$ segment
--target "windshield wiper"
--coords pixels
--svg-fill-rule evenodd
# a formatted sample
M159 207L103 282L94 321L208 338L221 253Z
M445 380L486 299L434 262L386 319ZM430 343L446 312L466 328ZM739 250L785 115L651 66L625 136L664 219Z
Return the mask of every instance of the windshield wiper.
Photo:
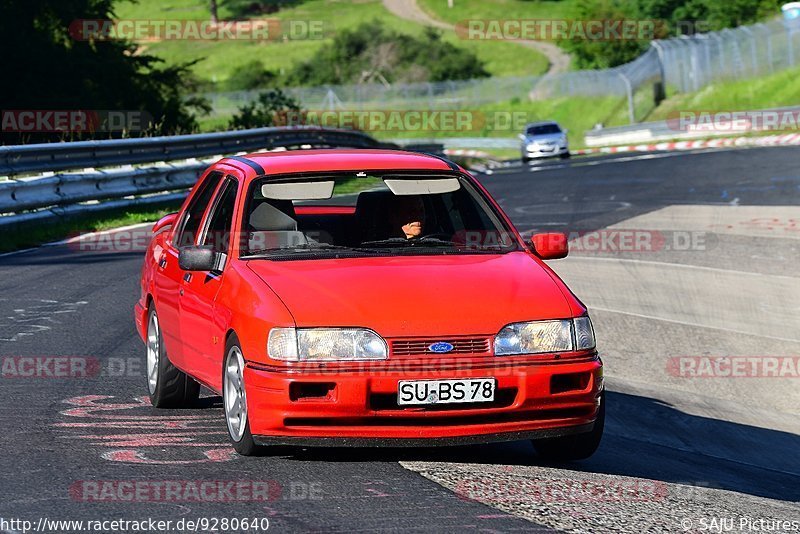
M250 251L247 256L248 257L274 253L294 252L323 251L333 251L337 250L356 251L361 252L361 249L347 246L335 245L324 243L309 243L283 247L275 247Z
M392 238L381 240L364 242L360 244L360 247L384 247L388 248L395 247L423 247L427 246L434 247L440 246L455 247L460 245L452 241L431 237L426 237L414 239L401 238Z

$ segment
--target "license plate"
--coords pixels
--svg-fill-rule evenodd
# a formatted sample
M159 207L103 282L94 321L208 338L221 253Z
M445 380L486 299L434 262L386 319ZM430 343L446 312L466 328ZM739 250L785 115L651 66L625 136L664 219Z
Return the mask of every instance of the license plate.
M398 387L398 394L397 401L398 405L423 405L457 403L491 402L495 399L496 382L495 378L479 378L477 379L417 381L400 381Z

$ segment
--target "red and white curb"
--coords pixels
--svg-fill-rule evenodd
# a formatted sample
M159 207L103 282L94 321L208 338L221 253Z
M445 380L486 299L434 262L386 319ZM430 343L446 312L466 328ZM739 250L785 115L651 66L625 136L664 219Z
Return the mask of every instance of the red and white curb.
M793 146L800 145L800 134L789 134L758 137L743 137L723 138L708 140L669 142L622 146L592 148L576 150L571 152L576 155L599 154L611 154L625 152L679 151L707 148L717 148L758 146Z

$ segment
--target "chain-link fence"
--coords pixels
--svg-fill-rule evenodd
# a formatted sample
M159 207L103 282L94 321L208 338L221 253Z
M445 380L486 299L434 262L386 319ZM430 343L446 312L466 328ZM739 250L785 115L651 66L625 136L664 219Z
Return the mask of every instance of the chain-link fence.
M759 77L800 64L800 19L777 21L687 37L653 42L653 46L659 53L663 65L666 83L679 92L694 92L716 81Z
M611 69L575 71L552 75L521 77L504 77L431 83L368 84L289 88L287 92L301 103L304 109L314 110L460 109L513 100L542 100L567 96L618 96L626 100L630 123L638 121L655 106L667 87L678 92L696 91L716 81L741 79L762 76L800 64L800 19L783 20L692 36L655 41L645 53L630 63ZM259 91L203 94L211 103L214 116L231 116L241 106L254 100ZM636 106L637 94L641 94L648 105Z

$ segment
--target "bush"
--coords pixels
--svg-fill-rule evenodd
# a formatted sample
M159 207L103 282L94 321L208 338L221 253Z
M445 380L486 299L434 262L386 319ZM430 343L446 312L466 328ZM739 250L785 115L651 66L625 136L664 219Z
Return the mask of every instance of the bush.
M234 116L229 124L229 129L249 129L286 124L284 118L287 113L299 113L301 109L299 103L280 89L272 89L261 93L255 101L240 108L238 113Z
M226 85L227 89L232 91L261 89L269 86L274 83L276 76L274 72L265 69L262 63L257 60L253 60L234 69L227 81Z
M479 59L472 52L455 46L442 40L440 31L428 27L421 37L407 35L385 28L379 20L368 23L364 23L351 30L344 30L335 37L331 45L320 50L318 54L310 60L297 65L288 75L288 83L294 85L317 85L362 83L374 81L440 81L488 77L488 73Z

